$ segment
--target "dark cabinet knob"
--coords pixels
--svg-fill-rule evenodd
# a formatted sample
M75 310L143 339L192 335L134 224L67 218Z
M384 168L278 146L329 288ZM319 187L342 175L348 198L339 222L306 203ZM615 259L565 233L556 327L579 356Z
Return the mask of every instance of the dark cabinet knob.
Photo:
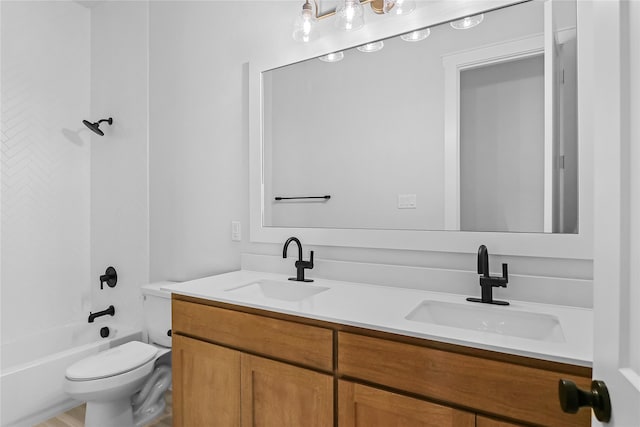
M591 390L587 391L581 390L573 381L561 379L558 388L560 403L562 409L565 413L576 414L581 407L591 407L597 419L602 422L608 422L611 417L611 403L607 387L603 381L593 380L591 384Z

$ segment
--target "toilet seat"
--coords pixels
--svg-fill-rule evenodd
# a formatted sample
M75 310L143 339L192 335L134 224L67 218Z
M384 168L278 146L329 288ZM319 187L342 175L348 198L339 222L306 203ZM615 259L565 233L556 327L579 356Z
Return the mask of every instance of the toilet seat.
M78 381L65 378L63 385L64 390L77 400L88 401L99 399L107 401L121 397L124 395L129 397L135 392L140 390L146 379L153 371L155 364L155 358L142 365L125 373L109 377L91 380L84 380Z
M132 341L104 351L79 361L67 368L65 376L69 381L91 381L108 378L123 374L135 370L151 361L155 360L158 351L157 347L137 341Z

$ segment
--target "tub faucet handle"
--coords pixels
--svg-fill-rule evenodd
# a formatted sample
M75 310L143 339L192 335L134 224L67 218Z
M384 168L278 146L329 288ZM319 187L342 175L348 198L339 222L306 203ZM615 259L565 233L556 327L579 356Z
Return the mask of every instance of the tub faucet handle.
M102 290L105 283L110 287L112 288L116 286L117 282L117 273L114 267L110 266L106 269L106 270L104 275L100 275L100 289Z

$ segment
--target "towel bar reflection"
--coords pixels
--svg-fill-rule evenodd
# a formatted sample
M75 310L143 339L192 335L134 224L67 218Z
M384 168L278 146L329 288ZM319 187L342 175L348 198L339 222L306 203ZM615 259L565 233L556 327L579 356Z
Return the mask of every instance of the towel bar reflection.
M275 199L276 201L287 200L309 199L323 199L327 200L331 198L331 196L329 195L326 195L322 196L310 196L290 197L284 197L276 196Z

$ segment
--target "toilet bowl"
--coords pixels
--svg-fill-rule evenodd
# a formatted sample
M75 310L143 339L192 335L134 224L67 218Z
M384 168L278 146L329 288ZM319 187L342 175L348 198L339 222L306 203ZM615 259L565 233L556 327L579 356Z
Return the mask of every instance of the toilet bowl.
M144 299L143 310L150 344L137 341L131 341L93 355L77 362L67 368L64 383L64 391L74 399L87 402L85 420L85 427L132 427L146 424L163 412L164 406L164 393L171 383L170 355L171 337L170 331L171 319L170 293L159 289L167 282L145 285L142 290Z

